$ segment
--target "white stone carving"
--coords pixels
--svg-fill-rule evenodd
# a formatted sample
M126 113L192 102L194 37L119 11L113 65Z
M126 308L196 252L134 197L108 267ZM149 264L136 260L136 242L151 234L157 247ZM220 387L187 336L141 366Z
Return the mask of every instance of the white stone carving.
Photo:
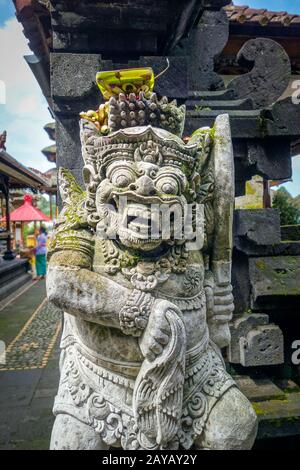
M48 299L65 311L64 331L61 346L61 379L54 407L56 418L51 441L51 449L105 449L112 446L127 449L188 449L193 445L200 449L250 449L256 436L256 416L249 402L236 387L226 370L219 350L230 342L228 323L232 318L233 302L231 290L232 211L234 196L233 158L228 115L218 116L213 130L200 128L186 144L178 137L165 130L148 126L117 130L102 137L92 123L83 122L81 129L86 192L82 191L68 171L60 169L59 183L64 204L50 247L47 281ZM166 209L199 204L203 205L204 223L198 224L192 217L192 226L201 232L201 246L193 249L193 240L174 237L177 223L170 223L170 238L153 238L147 229L152 223L150 209L152 204L160 204ZM118 210L123 196L127 196L127 204L122 214ZM162 213L158 212L157 226L162 228Z

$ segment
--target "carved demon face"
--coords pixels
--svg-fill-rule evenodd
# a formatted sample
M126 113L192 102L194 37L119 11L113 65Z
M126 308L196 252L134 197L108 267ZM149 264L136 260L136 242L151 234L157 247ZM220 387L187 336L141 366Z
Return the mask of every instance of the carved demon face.
M119 145L119 151L112 156L102 168L104 176L96 192L96 206L100 221L97 226L97 233L105 231L107 237L115 239L126 248L144 251L156 250L162 244L170 245L174 243L176 229L181 222L187 202L188 181L184 171L184 162L178 157L179 153L170 147L162 145L149 137L138 144L129 153L127 144ZM176 242L180 243L180 235Z

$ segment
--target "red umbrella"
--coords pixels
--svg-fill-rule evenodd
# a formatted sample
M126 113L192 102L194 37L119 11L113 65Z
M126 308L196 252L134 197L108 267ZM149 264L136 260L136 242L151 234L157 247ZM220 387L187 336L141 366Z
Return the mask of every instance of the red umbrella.
M26 193L24 196L24 204L15 210L10 214L10 218L11 222L17 222L22 221L20 222L41 221L51 221L51 218L49 217L36 207L32 206L32 196ZM5 217L0 220L5 220Z

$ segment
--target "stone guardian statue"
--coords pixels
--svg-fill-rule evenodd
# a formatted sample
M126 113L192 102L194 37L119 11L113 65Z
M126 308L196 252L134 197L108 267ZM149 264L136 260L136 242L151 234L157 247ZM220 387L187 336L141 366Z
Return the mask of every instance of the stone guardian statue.
M232 219L234 200L234 168L229 119L227 115L218 116L213 128L198 129L186 143L182 139L186 108L155 95L141 92L112 96L100 110L106 117L106 125L100 125L89 112L81 122L81 134L85 191L78 185L70 171L59 169L59 185L63 206L50 246L47 285L48 299L64 311L64 329L61 342L60 383L54 406L55 422L52 434L51 449L105 449L112 448L156 450L163 449L251 449L256 435L256 416L251 405L225 369L221 351L230 341L228 322L232 319L233 303L231 280Z

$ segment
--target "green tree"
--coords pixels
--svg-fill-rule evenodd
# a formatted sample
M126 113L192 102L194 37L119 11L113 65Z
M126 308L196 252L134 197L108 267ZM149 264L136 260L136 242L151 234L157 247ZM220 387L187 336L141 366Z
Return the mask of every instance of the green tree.
M41 195L38 200L36 205L43 213L49 216L50 214L50 204L48 200L47 200L45 196Z
M273 202L272 207L279 209L280 215L281 225L295 225L300 223L300 210L297 206L295 202L289 192L282 186L275 194L273 198Z
M300 195L299 195L295 197L294 200L296 207L298 207L300 210Z

